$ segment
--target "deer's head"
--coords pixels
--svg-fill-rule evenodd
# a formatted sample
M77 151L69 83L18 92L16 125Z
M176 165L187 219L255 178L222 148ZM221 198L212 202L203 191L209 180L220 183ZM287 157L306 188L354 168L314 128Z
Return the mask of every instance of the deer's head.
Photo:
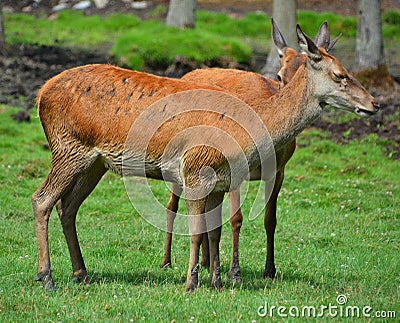
M305 55L304 55L289 47L286 47L279 53L280 57L280 64L281 68L277 74L277 79L279 84L279 88L282 89L293 77L299 68L300 66L304 64L306 59Z
M298 69L306 60L306 56L294 49L289 47L288 46L284 37L280 31L277 25L273 19L271 19L272 25L272 29L273 39L278 51L279 56L280 60L280 64L281 68L277 74L277 79L279 83L279 87L281 88L285 85L291 80ZM315 43L318 47L322 47L328 52L333 48L337 41L341 36L341 34L331 41L330 38L330 34L328 28L328 24L325 20L321 25L317 34Z
M309 73L309 80L312 80L314 93L319 101L321 106L329 105L335 108L342 109L353 112L358 115L364 117L375 114L378 110L379 106L368 92L341 64L338 59L326 52L330 47L328 39L328 46L318 47L301 29L298 24L296 30L299 45L302 51L307 57L306 62Z
M341 64L336 58L328 53L333 47L341 35L331 41L327 21L320 26L315 43L305 34L297 24L296 30L298 40L302 53L300 53L288 46L276 23L272 19L272 27L273 39L279 53L281 68L277 75L278 81L281 87L287 84L292 78L301 65L307 64L313 81L315 93L320 102L321 106L329 105L336 108L353 112L360 116L370 116L378 111L379 106L368 92Z

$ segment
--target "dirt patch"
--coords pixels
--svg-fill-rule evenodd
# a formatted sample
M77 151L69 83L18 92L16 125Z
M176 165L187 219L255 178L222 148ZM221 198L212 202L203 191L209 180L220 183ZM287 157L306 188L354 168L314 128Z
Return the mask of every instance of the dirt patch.
M108 59L107 54L97 51L89 52L80 50L74 51L74 50L57 47L29 45L23 44L24 45L12 46L10 52L7 56L0 56L0 103L18 107L27 110L34 106L36 94L41 85L48 79L64 70L75 66L93 63L107 63Z
M327 115L313 122L310 128L314 128L329 132L331 139L337 143L346 144L353 140L361 140L367 136L373 134L379 137L383 146L385 147L385 155L393 159L400 159L400 137L399 116L400 108L399 95L390 97L385 94L385 101L382 96L377 98L381 104L381 110L375 115L369 118L357 118L353 119L349 122L332 122L331 120L336 112L327 113Z
M18 121L28 121L27 110L33 108L37 91L46 80L66 69L76 66L92 63L111 63L108 53L96 48L96 51L86 51L44 46L21 45L12 47L8 56L0 56L0 103L20 107L22 111L13 117ZM381 92L371 89L373 94L381 105L381 111L370 119L353 119L349 122L334 122L332 117L335 113L326 113L324 117L316 121L312 126L329 132L333 140L340 143L345 143L354 139L359 140L369 134L374 133L387 143L386 147L387 153L391 158L400 158L400 90L398 84L391 92ZM210 10L227 12L232 15L242 15L249 11L262 10L270 13L272 1L261 1L255 0L247 1L245 7L242 1L204 1L198 1L198 7ZM299 7L305 9L312 9L318 11L331 11L342 14L355 14L353 6L357 2L342 1L314 1L299 1ZM181 59L176 61L174 65L168 68L164 73L177 76L194 68ZM49 13L53 4L58 1L43 0L31 11ZM116 11L124 11L125 6L122 1L112 1L116 4L113 8L103 9L101 13L106 14ZM11 2L13 10L22 10L28 6L33 6L33 1L27 1ZM157 4L164 3L167 1L152 1L150 7L144 11L140 11L140 16L145 18ZM382 1L382 6L386 8L400 8L400 0L398 1ZM341 3L346 2L346 6Z

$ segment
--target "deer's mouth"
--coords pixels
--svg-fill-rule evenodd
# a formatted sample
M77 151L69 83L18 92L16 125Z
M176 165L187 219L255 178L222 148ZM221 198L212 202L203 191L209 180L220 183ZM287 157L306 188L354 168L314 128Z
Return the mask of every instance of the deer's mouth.
M354 113L358 115L359 116L364 117L368 117L374 115L377 111L377 109L371 110L365 108L357 105L354 109Z

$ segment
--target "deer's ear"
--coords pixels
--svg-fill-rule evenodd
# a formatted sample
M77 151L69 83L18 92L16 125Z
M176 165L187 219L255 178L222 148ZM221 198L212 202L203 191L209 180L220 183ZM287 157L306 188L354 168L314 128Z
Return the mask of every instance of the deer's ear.
M321 47L325 49L327 49L330 43L330 34L328 30L328 24L326 20L319 28L315 41L315 43L317 47Z
M304 33L301 29L299 25L296 26L296 30L298 41L298 43L303 53L307 55L311 60L317 61L321 60L322 56L318 48L312 40L306 35Z
M332 40L329 45L326 49L327 53L328 52L333 48L337 41L341 38L342 34L341 32L337 37Z
M278 51L279 56L282 57L284 56L284 49L288 47L286 42L283 36L273 18L271 18L272 28L272 35L273 39Z
M337 41L341 38L342 34L340 34L335 38L331 41L330 40L330 34L328 30L328 23L325 21L320 27L318 33L316 37L315 43L317 47L321 47L323 48L328 52L333 48Z

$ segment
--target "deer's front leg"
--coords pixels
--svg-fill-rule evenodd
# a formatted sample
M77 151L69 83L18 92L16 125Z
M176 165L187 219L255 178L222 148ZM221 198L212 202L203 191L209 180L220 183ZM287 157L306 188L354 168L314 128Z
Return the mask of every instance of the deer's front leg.
M274 236L277 222L276 217L276 213L277 199L283 182L284 176L284 171L282 170L278 172L277 171L276 175L274 187L271 195L266 205L265 215L264 220L264 225L267 237L267 249L265 269L263 275L264 278L274 278L276 274L276 270L274 260ZM265 185L268 185L267 181Z

